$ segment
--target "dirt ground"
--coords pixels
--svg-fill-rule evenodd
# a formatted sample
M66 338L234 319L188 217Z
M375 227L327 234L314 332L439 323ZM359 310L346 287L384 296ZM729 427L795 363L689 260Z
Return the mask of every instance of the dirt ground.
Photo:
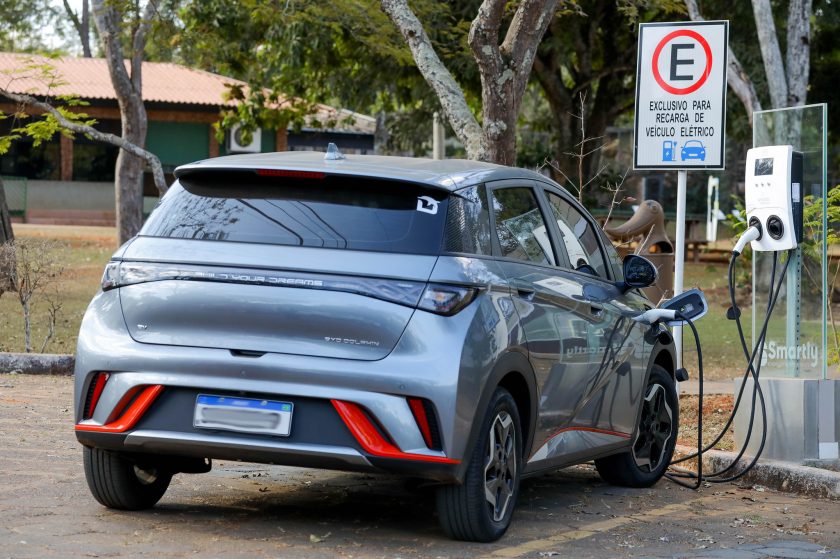
M653 489L633 490L604 485L592 466L577 467L523 482L521 498L509 533L497 543L480 545L449 541L438 529L432 490L399 478L217 461L209 475L178 475L159 505L150 511L131 513L111 511L96 503L87 490L81 465L81 450L72 432L72 378L0 375L0 438L6 450L0 461L0 557L20 558L77 557L238 557L246 558L503 557L728 557L732 558L789 557L840 558L840 503L785 494L754 486L716 485L694 492L661 480Z
M725 426L731 412L734 401L734 396L730 394L706 394L703 400L703 440L705 444L713 441ZM680 398L680 427L678 444L696 448L697 440L697 416L698 400L697 396L683 395ZM731 426L716 449L723 450L731 450L734 445L734 435Z

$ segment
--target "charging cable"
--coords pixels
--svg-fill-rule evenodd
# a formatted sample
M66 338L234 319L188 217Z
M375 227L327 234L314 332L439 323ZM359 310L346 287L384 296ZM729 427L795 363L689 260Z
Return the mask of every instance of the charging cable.
M736 322L742 349L747 359L747 366L737 399L725 426L710 444L704 447L702 441L702 415L703 381L702 352L697 331L690 322L698 354L699 397L698 402L698 443L696 452L672 462L672 466L698 457L697 473L679 468L665 475L668 479L683 486L696 489L704 482L724 483L734 481L744 476L754 467L761 455L766 444L767 428L767 420L764 396L759 383L759 376L765 339L770 317L778 299L790 259L786 260L782 273L776 282L776 271L778 259L778 252L774 252L773 269L771 273L770 299L762 328L752 352L748 351L740 319L740 314L734 294L734 264L741 251L733 250L729 268L729 289L732 306L727 315ZM744 443L734 460L725 468L704 475L702 469L702 455L716 446L722 439L730 427L741 403L747 380L751 375L754 381L751 410L748 430ZM755 420L757 398L760 405L762 425L762 437L758 450L750 463L737 473L730 473L740 462L749 444ZM742 249L748 241L741 243L744 237L751 238L756 234L748 230L735 246ZM694 484L689 484L676 478L687 478L694 479Z
M726 317L736 322L739 339L747 364L737 398L725 425L710 444L703 446L703 404L704 382L702 350L698 331L692 321L678 311L667 309L650 309L633 318L637 321L650 324L665 321L681 320L689 325L693 335L697 352L698 366L698 389L697 448L695 452L671 462L671 470L664 475L667 479L687 488L697 489L705 482L721 483L734 481L746 475L757 463L766 444L767 432L767 417L765 400L759 381L762 357L768 325L782 286L791 259L789 253L777 282L776 275L779 253L774 250L768 305L762 326L752 351L748 350L740 318L740 313L735 296L735 262L748 243L762 237L760 223L753 223L738 240L732 251L728 273L729 292L731 304ZM703 474L702 455L717 446L731 427L743 399L747 381L751 376L753 380L752 401L746 437L738 453L729 465L719 470ZM756 403L761 409L762 433L759 447L750 463L737 472L733 472L746 452L752 436L756 418ZM697 471L686 470L675 465L697 458ZM683 479L693 479L691 484Z

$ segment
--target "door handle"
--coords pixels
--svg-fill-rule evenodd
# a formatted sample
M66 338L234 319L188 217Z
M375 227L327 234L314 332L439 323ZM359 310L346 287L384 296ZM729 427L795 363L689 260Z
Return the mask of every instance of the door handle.
M590 305L590 314L594 316L599 317L603 314L603 308L595 305Z
M535 290L530 288L524 287L516 287L516 292L519 297L528 301L532 301L535 296Z

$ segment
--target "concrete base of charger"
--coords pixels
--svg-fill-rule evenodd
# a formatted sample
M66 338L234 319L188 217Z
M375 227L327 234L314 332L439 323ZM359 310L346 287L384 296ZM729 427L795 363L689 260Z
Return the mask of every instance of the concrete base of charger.
M836 460L838 456L838 438L840 427L840 380L814 380L783 378L765 378L760 381L766 404L768 423L767 438L762 457L767 459L780 460L802 464L808 460ZM753 384L753 380L749 379L734 423L736 448L740 448L746 439L749 428ZM759 402L756 398L756 413L747 451L747 455L754 455L760 446L762 435L762 424ZM735 379L734 384L734 393L736 397L741 386L741 379Z

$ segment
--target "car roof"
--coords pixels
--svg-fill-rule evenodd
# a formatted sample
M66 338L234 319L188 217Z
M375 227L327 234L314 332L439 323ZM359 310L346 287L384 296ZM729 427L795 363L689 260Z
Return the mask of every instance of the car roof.
M701 141L699 140L687 140L685 144L684 145L694 144L698 144L701 146L703 145Z
M277 170L320 172L330 176L344 175L349 176L361 176L389 180L417 183L438 189L453 191L463 187L490 181L517 178L547 180L544 176L529 170L470 160L452 159L436 160L425 158L347 154L343 160L325 160L323 152L290 151L286 152L233 155L208 159L180 166L175 171L176 178L222 171Z

